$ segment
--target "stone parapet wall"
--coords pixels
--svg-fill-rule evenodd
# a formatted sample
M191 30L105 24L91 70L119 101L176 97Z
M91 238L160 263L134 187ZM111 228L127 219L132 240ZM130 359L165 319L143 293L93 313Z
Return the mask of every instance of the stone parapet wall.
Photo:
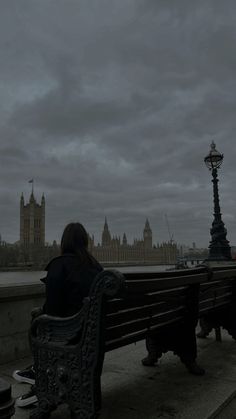
M32 309L42 305L44 301L44 284L22 284L16 285L12 284L9 286L4 285L0 286L0 364L6 363L18 359L22 358L30 354L30 350L28 338L28 334L31 318L31 313Z

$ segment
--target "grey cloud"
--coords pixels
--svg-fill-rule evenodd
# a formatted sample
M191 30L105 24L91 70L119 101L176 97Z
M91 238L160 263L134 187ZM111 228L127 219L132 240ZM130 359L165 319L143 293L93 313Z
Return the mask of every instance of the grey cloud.
M146 216L150 218L155 241L168 240L168 234L164 214L167 212L176 241L189 243L193 241L206 246L209 240L209 229L212 219L213 206L210 174L204 166L203 159L209 149L209 144L214 137L220 151L226 155L220 174L220 189L222 210L232 242L236 243L235 226L234 172L235 98L235 2L231 0L224 4L218 0L178 1L111 0L91 1L57 0L36 2L4 0L1 6L0 27L1 89L0 118L0 205L1 217L0 232L6 240L18 240L19 220L19 198L22 190L28 199L30 191L28 180L34 176L36 194L39 200L43 191L46 196L47 240L58 239L65 222L79 218L98 241L106 214L113 234L122 234L125 230L130 238L141 235Z

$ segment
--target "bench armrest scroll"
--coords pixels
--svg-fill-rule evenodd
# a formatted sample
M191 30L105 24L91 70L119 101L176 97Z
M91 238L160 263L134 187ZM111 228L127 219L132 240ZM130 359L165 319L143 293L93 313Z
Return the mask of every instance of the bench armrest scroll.
M38 316L33 319L30 329L30 336L31 340L36 340L44 343L54 341L52 342L58 343L60 342L64 344L68 343L72 340L76 338L82 329L84 324L85 319L88 311L90 300L87 296L83 301L83 306L79 312L72 316L68 317L57 317L44 314Z

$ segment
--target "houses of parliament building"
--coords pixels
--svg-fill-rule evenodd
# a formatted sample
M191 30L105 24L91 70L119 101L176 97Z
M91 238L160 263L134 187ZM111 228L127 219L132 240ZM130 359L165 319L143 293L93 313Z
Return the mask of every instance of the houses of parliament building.
M153 245L152 232L148 219L146 221L144 226L142 239L134 239L133 244L128 244L125 232L122 238L116 236L112 238L106 217L101 239L101 243L95 244L94 237L89 235L89 249L96 259L102 263L106 264L171 264L176 262L177 256L177 247L175 243L170 242ZM23 193L20 199L20 239L19 243L21 251L21 259L34 261L37 259L45 262L49 259L59 254L59 247L55 242L50 246L45 244L45 199L44 194L41 199L41 203L37 203L32 189L29 202L25 204Z

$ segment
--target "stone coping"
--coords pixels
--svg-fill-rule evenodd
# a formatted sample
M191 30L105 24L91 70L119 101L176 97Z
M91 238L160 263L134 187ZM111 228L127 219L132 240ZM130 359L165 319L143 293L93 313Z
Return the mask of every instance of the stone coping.
M45 292L45 285L42 283L28 283L20 282L22 283L18 283L6 285L0 285L0 303L1 301L12 300L16 300L24 298L40 297L44 296Z

